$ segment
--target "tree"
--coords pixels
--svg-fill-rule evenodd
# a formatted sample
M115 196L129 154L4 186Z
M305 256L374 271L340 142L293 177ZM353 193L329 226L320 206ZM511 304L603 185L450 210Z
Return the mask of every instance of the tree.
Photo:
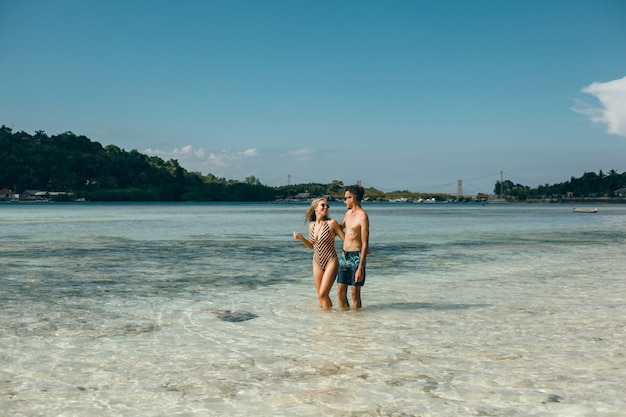
M328 193L331 195L339 194L342 193L345 187L343 182L339 180L333 180L329 186L328 187Z
M254 176L248 176L247 178L246 176L244 183L248 185L256 186L261 185L261 183L259 179Z

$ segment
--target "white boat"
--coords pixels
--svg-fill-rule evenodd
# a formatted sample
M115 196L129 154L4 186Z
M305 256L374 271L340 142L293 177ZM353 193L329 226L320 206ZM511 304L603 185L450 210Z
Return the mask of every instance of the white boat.
M576 213L597 213L599 209L595 208L575 208L572 210Z

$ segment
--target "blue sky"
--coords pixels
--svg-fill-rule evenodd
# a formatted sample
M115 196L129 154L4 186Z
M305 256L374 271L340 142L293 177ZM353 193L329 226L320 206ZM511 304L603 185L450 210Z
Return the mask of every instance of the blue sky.
M590 171L626 171L626 2L620 0L432 1L277 1L178 1L0 0L0 124L31 133L41 129L50 135L71 131L106 145L112 144L167 159L176 158L185 169L237 180L253 175L268 186L340 180L347 184L357 181L385 191L400 190L456 193L457 180L462 178L464 194L492 191L501 174L516 183L532 186L562 182Z

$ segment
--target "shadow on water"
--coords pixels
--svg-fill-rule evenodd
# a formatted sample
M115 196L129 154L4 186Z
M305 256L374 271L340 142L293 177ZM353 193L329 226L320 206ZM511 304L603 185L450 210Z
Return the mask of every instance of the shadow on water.
M211 310L212 313L216 314L219 319L223 321L232 322L241 322L253 319L258 317L257 315L249 312L243 311L219 310Z
M421 309L445 311L466 310L480 308L490 307L490 304L470 304L448 303L439 303L417 302L394 302L396 303L379 304L369 305L365 307L368 311L377 310L417 310Z

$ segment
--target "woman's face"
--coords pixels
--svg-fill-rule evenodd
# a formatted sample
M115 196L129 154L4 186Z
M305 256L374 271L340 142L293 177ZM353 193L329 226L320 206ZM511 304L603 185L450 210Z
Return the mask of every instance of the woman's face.
M325 200L320 200L317 204L315 211L319 218L323 218L328 214L329 208L327 200L323 199Z

